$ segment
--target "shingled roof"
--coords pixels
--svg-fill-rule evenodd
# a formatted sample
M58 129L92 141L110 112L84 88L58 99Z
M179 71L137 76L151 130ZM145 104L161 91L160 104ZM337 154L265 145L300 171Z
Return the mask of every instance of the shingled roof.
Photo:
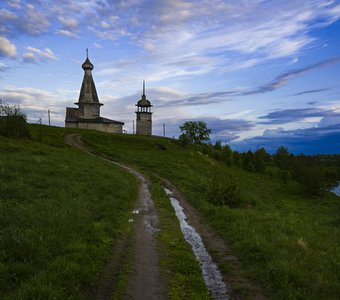
M85 103L93 103L100 104L94 81L92 75L92 71L94 67L92 63L90 61L88 57L82 65L82 67L85 71L81 88L78 102L74 104Z

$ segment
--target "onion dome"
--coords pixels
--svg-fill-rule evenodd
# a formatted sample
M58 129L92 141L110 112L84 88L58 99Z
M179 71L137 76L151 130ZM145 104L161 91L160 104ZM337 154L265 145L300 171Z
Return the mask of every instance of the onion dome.
M94 67L92 63L90 61L88 57L88 49L86 49L86 55L87 57L85 61L82 65L82 68L85 70L90 70L92 71Z
M85 61L82 65L82 68L85 70L93 70L94 66L93 65L90 61L88 57L87 57Z
M143 79L143 93L140 100L137 102L136 106L143 107L150 107L152 106L150 101L146 99L145 90L145 82Z
M147 100L145 95L142 95L142 97L137 103L137 105L143 107L147 107L151 106L151 102L148 100Z

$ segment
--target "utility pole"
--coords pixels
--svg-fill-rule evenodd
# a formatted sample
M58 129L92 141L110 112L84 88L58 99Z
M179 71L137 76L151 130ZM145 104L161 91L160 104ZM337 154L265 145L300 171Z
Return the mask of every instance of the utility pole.
M163 135L165 138L165 124L163 122Z
M0 118L2 115L3 107L2 106L2 102L3 104L2 99L0 99Z
M133 122L133 134L135 134L135 130L134 119Z
M50 110L48 110L48 117L49 127L51 125L50 118Z

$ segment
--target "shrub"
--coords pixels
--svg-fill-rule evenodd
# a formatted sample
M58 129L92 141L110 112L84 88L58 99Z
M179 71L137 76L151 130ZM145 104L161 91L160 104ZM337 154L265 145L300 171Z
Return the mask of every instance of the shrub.
M306 167L303 172L301 176L297 178L296 179L299 184L302 191L303 192L307 194L314 195L320 195L323 191L325 187L325 185L324 174L320 172L317 168L308 168Z
M227 205L231 207L236 207L240 206L241 202L240 197L240 190L239 185L237 181L234 177L220 174L215 174L199 186L201 186L202 193L204 194L206 200L212 204L216 206L220 206Z
M24 113L20 111L20 108L15 107L17 106L12 107L8 105L6 105L1 107L2 111L5 115L0 117L0 135L2 135L8 137L20 138L21 137L30 137L30 132L27 126L26 117Z

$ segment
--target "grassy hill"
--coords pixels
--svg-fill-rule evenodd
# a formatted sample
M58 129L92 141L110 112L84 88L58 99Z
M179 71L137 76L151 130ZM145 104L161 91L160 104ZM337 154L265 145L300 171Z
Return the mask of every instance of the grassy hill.
M184 148L171 139L125 135L112 135L84 130L80 132L87 146L116 160L133 166L149 176L152 184L153 197L157 208L160 212L163 229L161 237L162 265L169 277L169 298L195 299L198 293L206 294L194 260L179 233L179 229L161 186L162 178L172 182L192 205L200 212L203 218L230 246L234 254L240 258L246 276L261 284L271 299L336 299L340 293L340 258L339 199L329 192L317 197L307 197L299 193L294 183L285 184L268 176L244 171L238 168L229 167L203 154L200 147L188 146ZM0 137L0 294L2 299L82 299L84 286L93 284L108 258L110 249L119 235L128 235L130 228L127 221L139 188L136 179L124 171L70 147L64 144L64 136L74 130L41 126L30 126L31 139L12 139ZM228 192L227 187L238 190L238 196L228 205L219 206L212 200ZM233 277L233 269L225 263L220 268L226 273ZM192 269L192 279L184 275Z
M32 132L32 139L12 139L0 137L0 287L0 299L77 299L81 298L83 288L95 281L109 255L111 247L118 235L129 230L127 219L137 194L138 182L133 176L115 167L87 155L64 144L64 136L68 131L61 128L49 128L45 126L35 126L30 128Z
M237 168L231 168L202 154L199 147L192 146L184 148L180 146L174 140L155 137L144 137L125 135L107 135L88 132L83 138L90 147L117 160L131 164L147 174L167 179L180 189L190 203L200 211L204 218L232 248L234 252L241 260L248 276L261 283L271 298L278 299L336 299L340 293L340 242L339 216L340 210L340 200L331 193L324 193L321 197L302 196L294 183L284 184L265 175L250 173ZM240 197L235 205L227 206L215 206L206 200L220 188L219 181L228 186L228 181L236 182L240 190ZM233 273L229 266L223 266L223 271Z

